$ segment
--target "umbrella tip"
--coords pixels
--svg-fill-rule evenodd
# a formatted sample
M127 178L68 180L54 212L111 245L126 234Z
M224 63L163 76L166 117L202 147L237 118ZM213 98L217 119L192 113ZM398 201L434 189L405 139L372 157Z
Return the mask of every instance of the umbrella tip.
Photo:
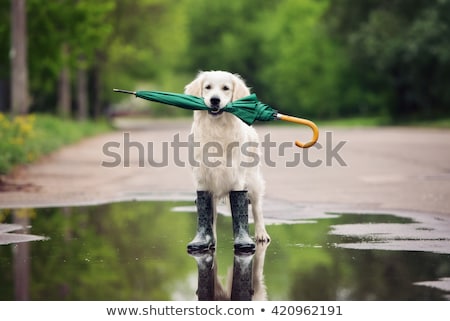
M118 92L130 94L136 94L136 92L127 90L118 89L114 88L113 90L114 92Z

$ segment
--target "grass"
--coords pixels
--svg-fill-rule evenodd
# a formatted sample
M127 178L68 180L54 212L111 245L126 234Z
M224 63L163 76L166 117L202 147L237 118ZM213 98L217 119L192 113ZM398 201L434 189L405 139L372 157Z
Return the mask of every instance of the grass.
M55 116L43 114L36 114L21 116L17 116L12 118L0 113L0 174L8 174L15 166L32 162L36 160L40 157L68 144L74 143L85 137L90 136L111 130L109 126L105 121L93 122L95 121L86 121L80 122L66 119L62 119Z
M443 119L433 120L429 120L413 121L409 123L408 124L412 126L426 127L433 128L450 128L450 118L441 118Z
M431 120L409 120L397 122L391 120L387 117L379 116L372 117L353 117L343 118L328 120L312 120L320 127L369 127L392 126L421 127L430 128L445 128L450 129L450 118L446 118Z
M317 121L317 126L344 127L372 127L381 126L389 124L389 120L385 117L379 116L377 117L354 117L342 118L330 120L325 120Z

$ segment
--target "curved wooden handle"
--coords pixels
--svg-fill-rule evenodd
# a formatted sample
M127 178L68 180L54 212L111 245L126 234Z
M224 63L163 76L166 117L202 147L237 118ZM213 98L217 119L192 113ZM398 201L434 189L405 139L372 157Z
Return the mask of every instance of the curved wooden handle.
M312 146L317 142L319 135L319 130L316 124L309 120L295 117L281 114L277 114L277 119L281 120L295 123L303 125L305 125L311 128L313 132L313 136L312 140L306 143L302 143L298 140L295 141L295 145L301 148L308 148Z

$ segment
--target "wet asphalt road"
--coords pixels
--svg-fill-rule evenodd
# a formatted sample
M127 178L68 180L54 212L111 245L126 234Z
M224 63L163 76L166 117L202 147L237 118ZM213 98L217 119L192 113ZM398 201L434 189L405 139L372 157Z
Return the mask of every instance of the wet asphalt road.
M369 214L389 214L409 220L407 224L396 222L377 222L333 225L328 234L353 238L361 241L334 244L340 248L367 250L390 250L400 254L414 251L449 255L450 249L450 130L407 128L321 128L318 145L304 151L294 146L294 140L307 141L311 134L308 129L295 127L257 126L262 144L262 154L258 159L262 164L266 187L264 210L266 223L293 222L305 223L332 216L326 213L350 213ZM95 137L65 148L29 166L23 167L7 178L9 189L0 193L0 208L25 208L90 205L133 200L194 200L195 195L189 165L189 150L186 146L190 128L190 121L160 121L144 124L143 128L124 128L122 123L122 130ZM13 225L0 224L0 244L28 241L43 237L8 233L21 227ZM447 291L450 287L450 277L419 283ZM229 216L229 210L221 205L221 212ZM164 149L167 148L167 164L164 164ZM120 160L116 166L111 166L116 160Z
M319 144L305 152L292 144L295 139L307 141L311 135L308 128L293 127L257 126L262 144L262 156L258 159L262 164L266 187L266 208L269 213L273 209L282 217L292 215L281 208L277 211L273 207L290 204L299 208L315 208L337 211L345 209L387 211L395 210L428 213L450 218L450 130L409 128L320 128ZM160 121L147 124L142 128L124 129L89 139L63 149L19 171L9 181L17 186L12 191L0 193L0 207L6 208L93 204L132 199L152 199L191 198L194 194L189 165L189 149L182 144L188 141L190 121ZM150 166L149 159L160 163L165 144L168 149L168 164L161 167ZM120 157L120 164L115 166L110 165ZM143 148L133 147L133 144L141 144ZM123 135L129 132L128 139Z

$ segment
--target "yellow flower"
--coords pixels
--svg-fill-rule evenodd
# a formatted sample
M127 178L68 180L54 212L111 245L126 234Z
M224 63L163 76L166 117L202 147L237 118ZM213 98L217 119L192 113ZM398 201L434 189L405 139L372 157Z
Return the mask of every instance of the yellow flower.
M17 209L13 211L15 215L19 218L24 218L29 217L27 218L32 218L36 217L36 213L34 209L26 208L20 208L22 209Z
M32 132L33 128L32 124L28 123L21 123L20 126L20 130L22 133L27 135L28 134Z
M16 116L13 121L13 125L17 128L19 136L20 135L28 135L33 132L33 127L35 119L35 115L29 115L31 116L24 115L26 116Z
M7 209L0 209L0 222L3 222L9 214L10 214L11 210Z

